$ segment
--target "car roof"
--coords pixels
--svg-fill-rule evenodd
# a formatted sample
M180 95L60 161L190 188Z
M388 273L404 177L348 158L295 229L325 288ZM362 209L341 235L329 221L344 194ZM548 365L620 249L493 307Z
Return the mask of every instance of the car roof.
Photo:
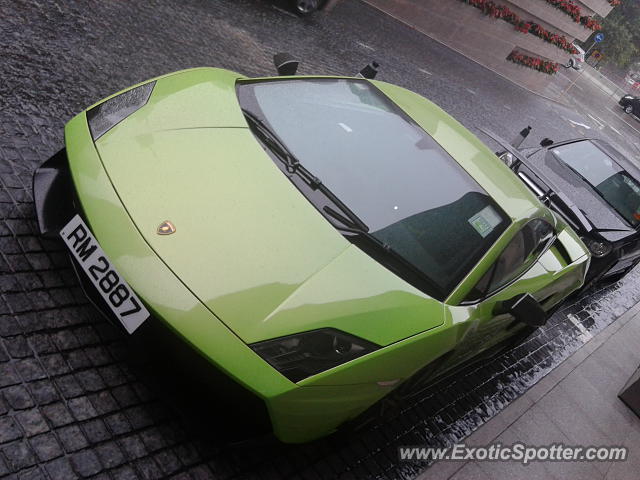
M580 138L578 139L574 139L557 142L547 147L547 150L554 149L552 148L571 144L575 143L588 141L594 144L632 177L638 181L640 181L640 168L632 162L623 154L609 143L603 140L595 138Z
M597 139L589 138L586 139L576 139L558 142L546 148L541 148L527 156L526 165L536 172L540 172L554 183L554 190L560 190L572 200L593 225L597 229L616 231L618 237L627 235L619 232L629 232L633 230L606 200L594 191L593 187L568 167L563 167L561 162L550 153L555 148L575 144L581 142L591 142L625 170L628 163L622 155L605 142ZM638 178L635 174L628 171L633 177ZM608 146L610 151L605 150Z
M469 130L435 104L418 94L398 86L384 82L372 81L375 85L418 123L453 158L460 164L503 209L514 220L519 220L531 215L531 211L538 210L543 207L526 186L515 177L508 167L501 162L494 153Z

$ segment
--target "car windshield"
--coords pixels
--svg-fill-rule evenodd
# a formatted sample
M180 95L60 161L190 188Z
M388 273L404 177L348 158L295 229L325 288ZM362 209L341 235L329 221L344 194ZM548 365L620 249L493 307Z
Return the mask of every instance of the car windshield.
M590 141L581 141L554 148L551 153L558 159L563 162L581 177L602 196L605 201L612 207L630 224L636 228L640 223L640 184L634 179L617 163L611 157Z
M242 109L257 117L275 133L302 165L314 175L367 226L371 235L409 262L437 287L437 292L426 292L431 295L444 298L474 266L511 222L497 204L441 146L387 97L368 81L353 79L301 79L240 82L238 86L238 96Z

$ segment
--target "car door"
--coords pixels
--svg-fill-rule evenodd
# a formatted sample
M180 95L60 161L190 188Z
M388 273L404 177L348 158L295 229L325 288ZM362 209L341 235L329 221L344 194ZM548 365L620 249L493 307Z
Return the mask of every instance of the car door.
M636 116L640 116L640 98L633 98L631 101L631 103L633 110L632 114Z
M505 308L504 303L523 293L529 293L543 305L557 293L552 281L552 275L539 259L547 251L555 239L554 228L544 219L536 218L524 224L482 276L460 305L449 307L453 322L466 327L461 329L461 338L447 363L447 368L452 367L488 350L517 333L523 326ZM555 255L557 252L548 251L549 255Z

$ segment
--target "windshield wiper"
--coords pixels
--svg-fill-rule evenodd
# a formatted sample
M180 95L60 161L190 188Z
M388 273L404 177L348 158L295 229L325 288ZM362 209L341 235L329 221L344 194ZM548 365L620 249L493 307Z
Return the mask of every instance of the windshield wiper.
M282 140L259 118L253 113L246 109L242 109L242 111L247 120L250 121L253 126L253 130L260 135L261 140L273 151L277 154L278 158L284 163L287 170L291 174L295 173L299 166L299 162L289 151Z
M258 134L263 142L278 158L285 166L287 172L291 175L296 174L314 190L320 191L332 204L339 209L341 213L336 212L333 208L326 206L323 208L323 212L337 219L347 227L359 231L368 232L369 228L355 213L326 187L318 177L314 175L300 163L298 159L291 153L280 138L259 118L254 114L246 109L242 109L243 114L251 123L254 127L254 131Z
M443 296L442 288L437 284L409 260L398 252L390 245L369 232L369 228L365 229L360 228L338 212L326 205L323 209L326 214L339 221L342 225L337 225L331 222L335 228L355 235L355 238L365 240L369 245L374 247L380 255L383 255L387 260L383 263L388 264L388 259L397 265L401 265L405 271L410 271L413 278L418 279L419 283L428 285L431 291L434 291Z

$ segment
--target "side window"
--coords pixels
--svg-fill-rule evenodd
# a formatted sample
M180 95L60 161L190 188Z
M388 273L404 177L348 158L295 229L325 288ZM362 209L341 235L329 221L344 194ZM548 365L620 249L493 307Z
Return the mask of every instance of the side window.
M508 284L528 270L548 247L555 237L553 227L543 219L534 219L527 223L511 240L494 263L481 278L464 301L470 302L478 300L491 294Z

